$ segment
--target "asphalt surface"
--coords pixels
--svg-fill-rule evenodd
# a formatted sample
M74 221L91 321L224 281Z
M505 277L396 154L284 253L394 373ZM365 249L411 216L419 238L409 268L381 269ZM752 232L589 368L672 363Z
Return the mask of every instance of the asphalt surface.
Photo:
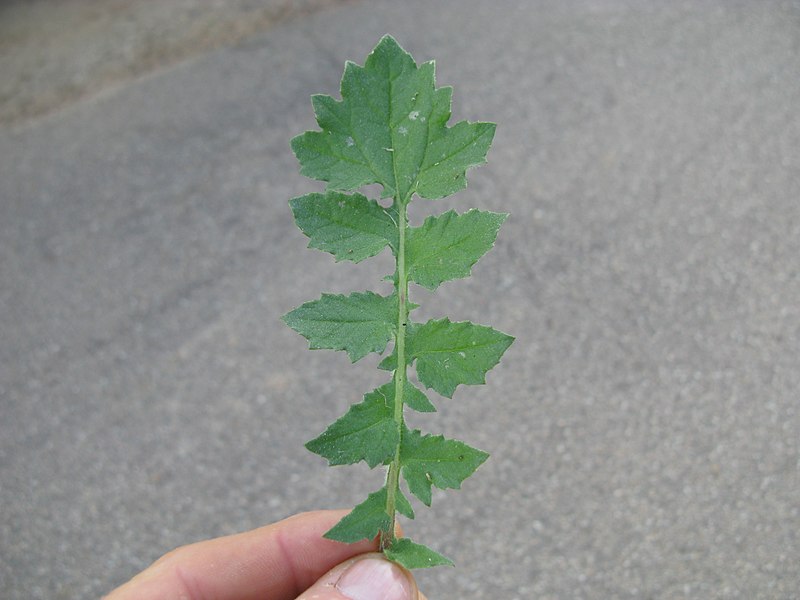
M454 86L454 117L499 123L488 165L470 172L470 188L447 201L417 204L411 220L455 206L511 212L494 250L477 265L471 279L445 284L435 296L415 289L421 315L469 319L512 333L518 339L484 385L464 389L412 424L464 440L493 454L461 490L437 494L405 531L453 558L458 567L418 573L428 598L579 599L791 599L800 597L800 9L797 2L511 2L389 0L349 4L279 24L267 32L116 85L46 116L0 127L0 597L11 600L98 597L175 545L254 527L306 509L353 505L378 484L382 475L359 467L330 468L301 446L382 379L373 357L351 366L344 353L314 352L279 320L280 314L322 293L379 288L389 257L357 265L337 264L325 253L305 249L307 241L292 223L286 200L321 187L299 175L287 141L314 124L309 94L336 93L344 60L360 61L387 31L419 60L437 59L437 82Z
M0 124L5 125L40 116L64 107L106 88L217 47L235 44L253 35L265 32L276 25L349 0L160 0L156 2L132 2L126 0L1 0L0 5Z

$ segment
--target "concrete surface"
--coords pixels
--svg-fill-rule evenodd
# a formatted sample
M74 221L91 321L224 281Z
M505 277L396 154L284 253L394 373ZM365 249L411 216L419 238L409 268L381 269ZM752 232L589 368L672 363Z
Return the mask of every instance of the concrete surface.
M479 263L472 278L415 295L424 317L445 314L493 325L518 338L485 387L467 388L414 425L461 438L493 454L461 492L438 493L406 531L454 558L458 568L418 573L428 598L581 599L791 599L800 597L800 117L800 5L795 2L512 2L389 0L349 4L276 25L266 32L81 99L66 109L0 129L0 598L96 598L175 545L256 526L305 509L353 505L382 478L362 467L328 468L301 446L381 379L371 358L352 366L342 353L308 352L304 341L278 321L281 313L322 293L371 288L389 267L386 255L364 265L335 265L327 254L309 250L292 223L286 200L320 186L299 176L287 140L314 125L308 95L335 92L345 59L361 61L383 33L390 32L420 61L436 57L440 84L453 84L455 118L492 119L500 124L488 165L471 173L470 189L446 202L416 207L412 219L452 206L510 211L496 248Z

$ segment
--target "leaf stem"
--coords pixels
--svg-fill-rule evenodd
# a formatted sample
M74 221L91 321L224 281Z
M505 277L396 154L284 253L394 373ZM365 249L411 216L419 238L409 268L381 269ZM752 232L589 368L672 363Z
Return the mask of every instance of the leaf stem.
M406 271L405 248L405 241L407 225L407 212L408 198L400 199L399 193L395 201L398 218L398 241L396 273L396 290L398 298L398 308L396 341L397 363L394 374L395 393L394 398L394 413L393 417L398 430L398 443L393 460L390 464L387 479L387 496L386 511L390 518L389 529L380 533L380 546L381 550L389 548L395 540L396 502L399 488L400 460L400 453L404 426L403 407L404 391L407 375L407 369L405 351L405 344L409 310L408 305L408 276Z

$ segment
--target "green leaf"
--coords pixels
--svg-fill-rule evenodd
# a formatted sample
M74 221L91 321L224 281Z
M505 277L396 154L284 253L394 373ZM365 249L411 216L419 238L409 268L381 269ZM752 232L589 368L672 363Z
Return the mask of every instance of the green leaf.
M409 279L429 289L434 290L445 281L469 276L472 267L494 244L499 228L509 215L472 209L461 215L452 210L438 216L427 217L422 226L409 229L406 247L406 261Z
M484 383L487 372L496 365L514 338L488 327L443 319L414 324L408 316L417 306L408 298L409 282L434 290L444 282L469 276L473 266L492 246L507 215L472 209L462 215L452 211L427 218L420 227L409 227L408 206L414 195L429 199L443 198L465 187L468 168L484 163L496 129L495 124L461 121L450 127L452 88L436 88L434 62L419 64L389 36L383 37L361 66L347 62L340 84L341 100L321 94L311 97L319 129L294 137L292 147L304 175L327 182L327 191L294 198L289 202L297 225L309 239L309 246L331 253L336 261L348 260L357 263L382 252L388 245L394 257L394 273L385 278L394 284L394 293L386 297L367 291L346 296L327 294L284 315L284 321L309 341L310 348L345 350L353 363L371 352L383 353L393 340L392 352L378 366L393 371L391 382L374 389L306 446L335 465L364 461L371 467L388 466L385 486L372 494L324 535L348 543L379 536L386 556L410 569L453 563L446 557L406 538L393 539L396 515L415 517L409 493L430 506L433 487L456 490L489 456L459 441L408 429L404 423L403 407L426 413L436 411L427 394L409 381L409 367L415 365L418 384L451 398L458 385ZM382 198L392 198L391 208L354 191L372 183L382 186ZM403 397L394 397L399 387Z
M401 455L402 474L408 485L411 492L429 507L432 499L431 486L433 485L441 489L459 489L463 481L468 477L487 459L489 455L460 441L446 439L442 436L422 435L419 430L406 430L402 438Z
M404 388L404 404L419 412L436 412L436 408L430 401L425 394L411 383L410 381L406 380Z
M332 424L318 437L305 444L307 449L327 459L331 466L356 463L363 459L371 468L394 456L399 438L398 426L393 419L393 384L387 384L365 395L363 401L350 407L347 413ZM392 400L386 398L387 387L392 393Z
M381 530L386 530L390 527L391 519L386 510L387 491L385 487L378 491L370 494L366 500L358 505L332 528L324 534L326 538L346 543L353 543L363 539L374 539Z
M452 322L447 318L440 320L431 320L424 324L409 323L407 327L406 352L406 363L411 364L415 359L418 378L426 387L431 388L450 399L459 384L477 385L485 383L485 374L498 363L503 354L513 341L513 337L488 327L477 325L470 322ZM396 348L378 364L378 368L391 371L397 368Z
M398 538L384 552L386 557L408 569L425 568L439 566L453 566L453 562L448 558L429 548L421 544L413 542L408 538Z
M377 367L382 370L391 371L395 370L397 366L397 351L395 347L390 354L383 358ZM409 323L407 329L407 333L409 333L413 324Z
M383 186L383 197L397 196L405 202L415 190L423 198L441 198L466 187L465 171L469 168L483 163L495 131L495 124L459 122L451 128L445 126L450 117L451 88L435 88L435 69L432 61L418 66L391 36L384 36L367 58L363 67L347 62L341 83L341 102L324 95L313 95L312 101L320 131L308 131L292 140L292 148L301 165L301 174L328 182L328 189L355 190L364 185L377 183Z
M413 509L410 503L398 486L396 490L396 510L406 517L410 519L414 519L415 517Z
M493 139L496 127L495 123L469 123L463 120L450 129L445 129L443 125L430 132L430 144L427 149L425 160L421 168L417 184L416 192L420 197L431 199L441 198L453 194L466 187L465 172L467 168L485 163L487 153Z
M356 293L347 296L324 294L319 300L308 302L286 314L283 319L286 324L308 340L312 349L324 349L345 350L353 363L371 352L383 353L389 340L393 337L396 326L397 300L395 295L384 297L372 292Z
M372 468L393 458L399 441L398 427L394 420L395 382L389 382L365 395L363 401L350 407L347 413L332 424L320 435L305 445L308 450L327 459L330 466L356 463L363 460ZM405 403L419 412L432 412L436 410L424 394L407 381L404 389Z
M314 193L289 200L297 225L310 240L309 247L319 249L333 254L336 261L349 260L356 263L377 254L387 246L395 248L397 244L397 226L389 212L373 200L369 200L361 194L350 195L330 191L324 194Z
M416 359L416 370L420 381L426 386L447 397L452 397L455 389L459 384L477 385L485 383L485 374L498 363L502 355L515 338L491 328L474 324L470 322L452 322L446 318L441 320L432 320L409 329L409 338L407 342L407 354L409 362Z

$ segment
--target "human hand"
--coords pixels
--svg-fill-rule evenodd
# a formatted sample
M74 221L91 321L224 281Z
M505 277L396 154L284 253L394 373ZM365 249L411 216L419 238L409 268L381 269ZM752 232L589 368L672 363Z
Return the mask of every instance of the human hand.
M168 553L130 581L110 593L104 600L196 600L210 598L226 600L424 600L411 573L377 553L377 541L363 541L352 544L344 544L326 539L321 536L342 518L348 511L316 511L296 515L274 524L247 532L188 545Z

